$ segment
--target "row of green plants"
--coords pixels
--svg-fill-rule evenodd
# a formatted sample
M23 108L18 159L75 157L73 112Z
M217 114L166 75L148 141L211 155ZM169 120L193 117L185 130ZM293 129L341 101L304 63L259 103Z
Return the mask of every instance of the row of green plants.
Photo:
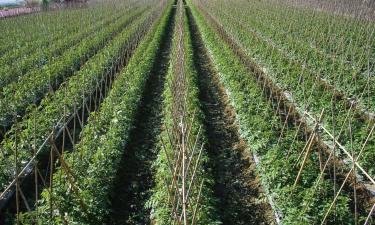
M302 15L296 10L297 13L286 14L280 12L291 11L284 5L285 10L280 11L282 6L276 7L271 4L261 3L255 8L253 3L245 3L240 5L232 5L224 8L217 5L211 5L212 9L218 16L224 16L236 23L240 23L248 32L252 32L271 43L277 48L283 51L292 59L305 66L305 69L311 71L311 76L319 76L331 85L348 97L359 100L359 105L374 112L375 108L374 99L375 88L374 71L375 42L373 36L375 29L374 23L347 22L343 24L339 17L329 23L321 21L321 24L311 24L306 21L306 17L310 18L314 11L308 12L303 12L307 15ZM332 43L318 43L323 50L315 47L307 37L311 38L314 34L318 34ZM336 33L321 33L325 26L340 28ZM334 49L338 42L340 52L326 53L325 49ZM295 34L303 31L309 31L304 37ZM302 24L305 26L296 28ZM362 92L366 93L361 96ZM287 14L289 18L285 18Z
M266 23L273 20L270 24L263 24L271 27L278 26L285 34L289 33L302 42L310 42L310 46L315 48L329 56L345 55L345 60L352 60L354 55L361 55L357 53L363 52L368 44L374 44L374 40L368 40L375 27L373 21L367 21L329 12L320 11L309 9L291 7L284 4L269 4L269 2L246 2L242 1L232 2L224 2L219 0L215 3L220 4L224 7L231 3L230 11L234 9L240 10L250 10L248 16L257 15L261 21L265 20ZM354 52L347 52L347 43L353 47ZM242 5L241 9L238 7Z
M90 39L95 35L102 29L107 26L113 23L117 20L122 16L124 12L111 15L111 14L99 21L91 21L90 20L91 24L87 24L86 28L85 28L80 31L72 31L71 33L67 32L63 37L52 44L45 46L41 46L30 55L23 55L22 57L16 56L17 59L14 63L4 62L7 58L0 62L2 66L0 68L0 77L2 78L0 81L0 94L4 86L5 87L12 82L16 82L21 79L22 76L27 76L40 69L45 65L52 63L62 54L68 49L78 45L82 42L86 41Z
M243 2L239 1L231 5L232 10L242 11L242 9L251 10L247 17L251 17L255 14L259 17L260 21L265 21L265 24L261 25L274 29L279 29L274 32L282 32L285 36L292 35L297 42L309 43L310 47L315 48L320 52L324 54L328 57L335 57L339 60L347 61L347 63L355 65L357 60L363 57L373 57L373 54L365 56L363 54L369 46L374 46L375 43L372 37L375 27L374 21L367 21L329 12L320 12L315 10L296 8L281 4L270 4L266 2ZM224 2L219 2L222 4L228 4ZM242 6L241 10L238 6Z
M21 169L29 161L33 154L33 149L38 149L43 146L42 153L50 150L50 143L43 145L45 141L54 128L63 126L65 121L77 110L83 107L84 101L95 92L98 87L114 69L126 55L130 55L141 39L150 25L151 21L146 21L152 17L143 16L131 24L119 34L105 47L94 56L73 76L67 79L59 89L54 94L49 96L42 100L41 104L30 109L23 119L14 125L6 134L1 144L0 151L0 185L2 191L14 177L16 168L14 163L16 156ZM14 153L17 146L17 155Z
M324 178L318 181L318 177L320 173L318 157L316 153L318 146L314 146L313 153L309 156L309 160L303 172L299 183L293 188L301 162L296 159L305 145L305 136L301 130L297 131L297 124L292 124L284 129L283 138L279 140L279 136L283 128L283 123L275 113L272 105L267 96L262 96L262 88L257 83L255 78L224 42L211 26L207 23L207 19L198 8L195 1L191 7L204 41L218 72L220 80L225 87L236 112L237 122L239 124L241 136L246 140L252 151L261 161L257 168L263 184L275 202L275 208L281 216L281 224L320 224L326 211L333 199L333 181ZM354 215L350 209L350 198L346 192L338 198L336 205L336 217L332 214L328 217L327 224L353 224Z
M108 96L101 105L98 111L90 115L88 123L81 133L81 139L72 152L64 154L64 159L73 174L69 174L62 166L58 168L53 177L54 186L52 194L47 188L43 192L37 210L21 215L20 219L22 223L29 224L34 218L38 218L38 224L104 224L110 212L109 194L112 190L113 184L122 154L126 151L129 135L134 126L135 117L149 76L156 59L163 35L170 20L172 6L171 2L164 1L157 4L150 16L146 19L152 26L130 60L128 65L119 73ZM53 207L53 218L50 217L50 202ZM72 183L68 182L70 176L74 177Z
M62 13L64 12L58 10L55 14L55 19L50 19L53 18L51 13L43 13L32 15L28 15L20 17L11 17L4 19L0 21L1 26L3 29L3 34L0 38L1 42L0 47L0 55L10 54L13 51L18 51L21 49L26 49L36 43L28 42L34 39L38 45L41 41L40 38L45 35L46 35L48 31L52 33L45 38L49 37L52 39L47 39L49 42L56 38L55 34L60 34L61 36L64 30L68 29L69 25L67 24L72 24L73 20L73 15L78 16L79 12L75 11ZM90 15L88 10L83 10L81 11L83 18ZM61 23L62 20L65 19L68 23Z
M34 103L38 103L42 99L48 94L53 95L54 90L58 89L61 83L71 76L77 73L87 62L94 55L100 50L111 42L116 35L131 25L140 24L143 19L142 17L145 13L143 9L138 9L122 17L114 23L108 26L91 38L65 51L62 55L52 62L46 65L39 70L35 70L23 77L17 82L12 83L6 86L3 90L3 98L0 97L0 123L2 128L6 130L9 126L13 124L15 115L19 116L23 116L28 106Z
M14 52L22 51L26 54L30 51L30 47L36 44L40 45L42 43L48 44L59 37L55 35L63 35L64 30L70 30L69 25L73 24L74 20L77 20L79 13L81 13L83 18L87 18L91 17L94 11L85 9L80 12L78 10L70 11L57 11L53 14L49 13L42 13L26 15L21 17L10 17L0 21L1 27L3 28L4 36L1 36L0 53L1 56L8 55ZM61 23L64 19L67 23ZM78 29L73 25L72 29Z
M292 97L299 108L301 113L305 110L318 117L324 108L326 112L322 122L329 130L332 134L334 129L339 132L342 128L342 134L338 139L341 144L345 146L349 152L353 147L357 154L361 151L364 140L366 140L375 121L360 119L362 112L354 110L349 111L346 99L337 99L333 97L334 93L326 89L324 84L315 76L301 63L297 62L262 38L254 33L251 33L238 23L235 23L234 20L223 16L218 16L217 19L225 29L233 38L246 52L266 73L273 81ZM365 148L359 162L372 177L375 173L375 168L373 162L375 158L375 139L370 139ZM331 139L328 135L322 133L322 138L326 143L330 145ZM348 157L342 152L340 153L343 158ZM351 128L349 130L349 122ZM347 118L349 113L349 120Z
M45 23L43 25L45 26L43 32L44 36L38 37L31 41L27 41L22 39L25 35L23 35L17 41L23 40L22 45L14 46L8 51L1 55L0 60L1 66L7 65L9 66L16 61L23 60L21 59L27 58L36 51L39 51L39 48L45 48L49 46L55 42L65 38L70 35L81 31L91 24L94 24L108 17L116 11L113 10L109 10L100 14L88 13L82 10L82 19L75 23L71 23L67 28L65 22L64 25L57 26L53 23L49 24ZM3 29L16 29L11 27L6 27ZM3 45L5 45L7 40L2 40L4 41ZM3 39L8 39L11 37L5 37ZM52 26L56 26L53 31ZM31 28L34 24L30 24ZM12 43L14 41L8 40ZM42 24L37 24L40 26ZM6 33L6 30L3 31ZM115 13L118 14L118 12ZM21 31L18 32L21 33Z
M194 209L197 207L194 224L210 225L211 224L221 224L215 208L216 201L214 199L212 190L214 182L209 168L208 167L209 159L204 146L201 154L199 151L201 145L207 142L203 126L203 122L204 118L198 96L197 72L194 67L193 58L193 50L191 40L191 34L189 29L185 7L181 1L178 2L173 42L171 55L171 59L166 79L167 86L163 94L164 101L163 102L164 128L159 137L160 141L165 144L160 143L158 153L158 158L154 163L154 167L156 171L155 178L156 185L152 190L152 195L146 206L151 209L151 219L155 225L160 225L173 224L177 221L176 216L182 215L182 203L180 197L171 194L177 185L182 195L182 178L173 183L174 177L171 173L172 168L170 166L178 164L176 154L182 150L178 149L177 140L179 135L176 126L181 126L180 119L183 121L181 125L189 127L189 137L184 141L191 142L191 147L197 139L195 154L190 148L186 161L191 156L192 160L191 165L198 164L194 177L192 166L189 172L185 176L188 181L194 183L190 191L188 202L190 206L187 209L187 216L190 223L194 215ZM173 214L173 203L171 202L173 198L180 199L177 204L180 204L176 214ZM175 161L169 165L168 158ZM183 47L183 58L179 53ZM171 137L171 134L176 132L175 136ZM173 147L171 142L176 143ZM202 190L199 189L202 183ZM176 83L180 81L180 85Z
M356 56L346 56L353 53L352 49L354 47L350 45L340 46L346 51L338 55L332 56L316 48L312 47L310 42L305 40L300 37L293 35L293 31L289 32L292 28L295 22L288 24L291 28L285 32L288 27L283 27L280 23L280 18L276 19L273 15L269 16L269 11L254 13L243 13L248 12L243 6L231 7L230 13L226 10L218 11L219 7L215 6L214 12L219 15L224 16L236 23L248 32L251 32L268 42L275 48L280 49L283 54L306 68L312 77L317 76L345 95L346 97L358 100L359 107L365 108L373 112L375 111L375 103L373 96L375 92L374 79L372 75L374 72L373 64L375 51L368 49L375 45L372 34L368 32L375 28L369 28L364 31L359 33L361 37L360 46L361 51L356 52ZM349 34L344 34L343 38L348 38ZM356 26L363 28L363 23ZM326 48L331 48L331 45L327 45ZM263 10L274 7L269 6ZM367 36L361 36L365 32ZM354 37L350 41L355 42ZM233 15L244 15L240 17Z
M18 17L7 18L0 21L0 26L2 29L2 33L0 47L0 56L9 55L15 55L15 53L24 53L19 56L26 56L41 46L46 46L54 42L72 31L79 31L87 26L87 22L92 21L99 20L110 13L125 10L131 6L139 6L142 4L137 4L137 1L129 0L130 1L117 2L113 5L113 1L99 4L92 4L88 7L66 10L45 11L34 14L25 15Z

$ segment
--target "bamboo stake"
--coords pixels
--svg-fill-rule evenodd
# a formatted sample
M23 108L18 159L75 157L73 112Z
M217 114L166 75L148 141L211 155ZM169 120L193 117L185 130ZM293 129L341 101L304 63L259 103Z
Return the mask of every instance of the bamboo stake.
M17 225L21 224L20 223L19 218L19 213L20 209L19 204L19 179L17 175L16 180L16 213ZM18 174L18 169L19 171L18 164L18 140L17 135L18 137L18 128L17 123L16 121L16 125L15 142L15 166L16 174Z
M330 205L330 206L325 214L325 215L321 223L321 225L324 225L326 220L327 219L332 208L339 196L345 184L353 170L353 166L347 174L341 186L340 187L340 188L336 194L336 196L335 196L333 201Z
M368 225L370 221L371 217L371 216L373 213L375 209L375 202L373 206L372 207L372 208L369 213L364 224L364 225Z
M314 138L315 140L316 133L315 131L318 125L318 121L315 125L314 130L312 136L309 141L307 149L301 166L295 181L293 186L293 190L295 188L299 180L302 173L302 171L307 161L307 159L309 155L311 147L313 143ZM324 108L321 112L320 116L318 120L319 121L321 121L322 118L324 113Z
M50 205L49 203L50 215L50 220L52 223L53 219L53 185L53 176L54 166L53 168L54 162L54 154L53 147L51 147L50 154L50 173L49 182L50 180L49 189L50 189L49 193L50 193L49 195L50 199L49 197ZM51 137L51 143L55 142L54 141L54 131Z
M196 221L198 209L199 207L199 203L201 198L202 188L203 190L203 185L204 181L202 180L199 190L198 196L195 209L194 210L193 216L192 219L192 225L194 225Z
M19 188L19 192L22 199L26 207L27 211L31 211L31 207L30 207L24 194L21 188Z

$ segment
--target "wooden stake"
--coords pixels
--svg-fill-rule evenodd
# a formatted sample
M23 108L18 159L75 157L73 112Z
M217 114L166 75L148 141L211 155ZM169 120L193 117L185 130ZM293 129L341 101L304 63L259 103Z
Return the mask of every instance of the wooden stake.
M302 173L304 167L307 161L307 159L309 155L311 147L316 135L316 133L315 129L317 128L318 124L321 120L323 116L324 112L324 108L321 112L320 116L317 123L315 125L313 133L307 148L306 153L301 166L295 181L293 186L293 190L294 189L298 182Z

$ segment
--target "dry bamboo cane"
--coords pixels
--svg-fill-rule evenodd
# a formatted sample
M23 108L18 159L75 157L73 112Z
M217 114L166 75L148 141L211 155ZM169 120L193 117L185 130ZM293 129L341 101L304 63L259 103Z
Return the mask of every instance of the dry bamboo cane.
M19 191L19 193L27 210L27 211L31 211L31 207L30 207L24 194L20 186Z
M53 147L51 147L50 154L50 171L49 182L50 180L49 187L49 197L50 205L49 203L50 215L50 222L54 221L53 220L53 200L54 202L53 195L53 176L54 166L53 168L54 162L54 154ZM54 134L54 130L50 140L52 144L54 141L55 136Z
M369 213L364 224L364 225L368 225L370 221L371 217L371 216L375 210L375 202L373 206L372 207L372 208Z
M307 159L309 155L311 147L316 135L316 131L315 131L317 127L319 122L317 122L314 127L313 132L311 138L310 137L307 147L308 145L306 152L301 166L295 181L293 186L293 190L295 188L299 180L302 173L304 167L307 161ZM322 118L324 113L324 108L321 112L320 116L318 120L319 121L321 121Z
M204 181L202 180L199 191L198 196L196 203L196 207L195 207L192 219L192 225L194 225L196 221L196 217L199 206L200 207L199 203L201 198L202 188L203 190L203 185Z
M16 213L17 225L21 224L20 223L19 218L19 180L17 175L16 177ZM15 166L16 174L18 174L18 141L17 135L18 137L18 127L16 123L16 127L15 144Z
M344 179L343 183L340 188L338 192L337 192L335 197L328 210L326 213L322 222L321 225L323 225L329 214L338 197L344 186L350 175L355 168L355 166L353 166L347 174L345 179ZM363 143L362 148L360 152L355 160L353 160L353 164L355 164L356 160L357 162L366 145L369 139L369 138L374 130L375 126L375 123L372 129L372 130L368 136L365 142Z
M39 193L38 186L38 165L36 161L34 164L34 176L35 194L35 222L39 221L38 220L38 191ZM37 127L36 118L36 111L34 111L34 128L33 133L34 131L33 149L33 157L37 156L36 155L37 150L36 147L36 125Z
M353 166L347 174L341 186L340 187L340 188L336 194L336 196L335 196L333 201L325 214L325 215L321 223L321 225L324 225L326 220L328 217L333 206L338 198L346 183L346 182L348 179L353 170Z

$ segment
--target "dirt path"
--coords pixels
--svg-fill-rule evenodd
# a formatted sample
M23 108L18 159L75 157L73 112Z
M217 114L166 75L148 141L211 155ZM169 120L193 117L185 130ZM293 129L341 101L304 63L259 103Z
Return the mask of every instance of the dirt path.
M208 139L208 149L211 160L215 182L214 192L219 201L218 208L224 225L251 224L273 224L273 216L271 208L267 202L255 172L255 163L250 155L245 143L239 136L238 129L235 123L235 115L223 88L220 84L217 76L214 71L199 34L190 13L188 12L190 28L192 30L195 65L199 74L199 78L200 98L205 116L205 123Z
M111 197L112 207L112 214L108 220L108 224L150 224L149 213L144 206L150 195L149 190L154 186L152 164L157 156L157 150L156 145L162 122L162 95L164 87L165 76L168 70L169 54L171 46L173 23L173 19L171 19L159 50L158 57L155 63L143 97L136 121L136 126L130 136L130 141L123 156L116 180L115 188ZM171 18L174 18L175 13L173 10Z

